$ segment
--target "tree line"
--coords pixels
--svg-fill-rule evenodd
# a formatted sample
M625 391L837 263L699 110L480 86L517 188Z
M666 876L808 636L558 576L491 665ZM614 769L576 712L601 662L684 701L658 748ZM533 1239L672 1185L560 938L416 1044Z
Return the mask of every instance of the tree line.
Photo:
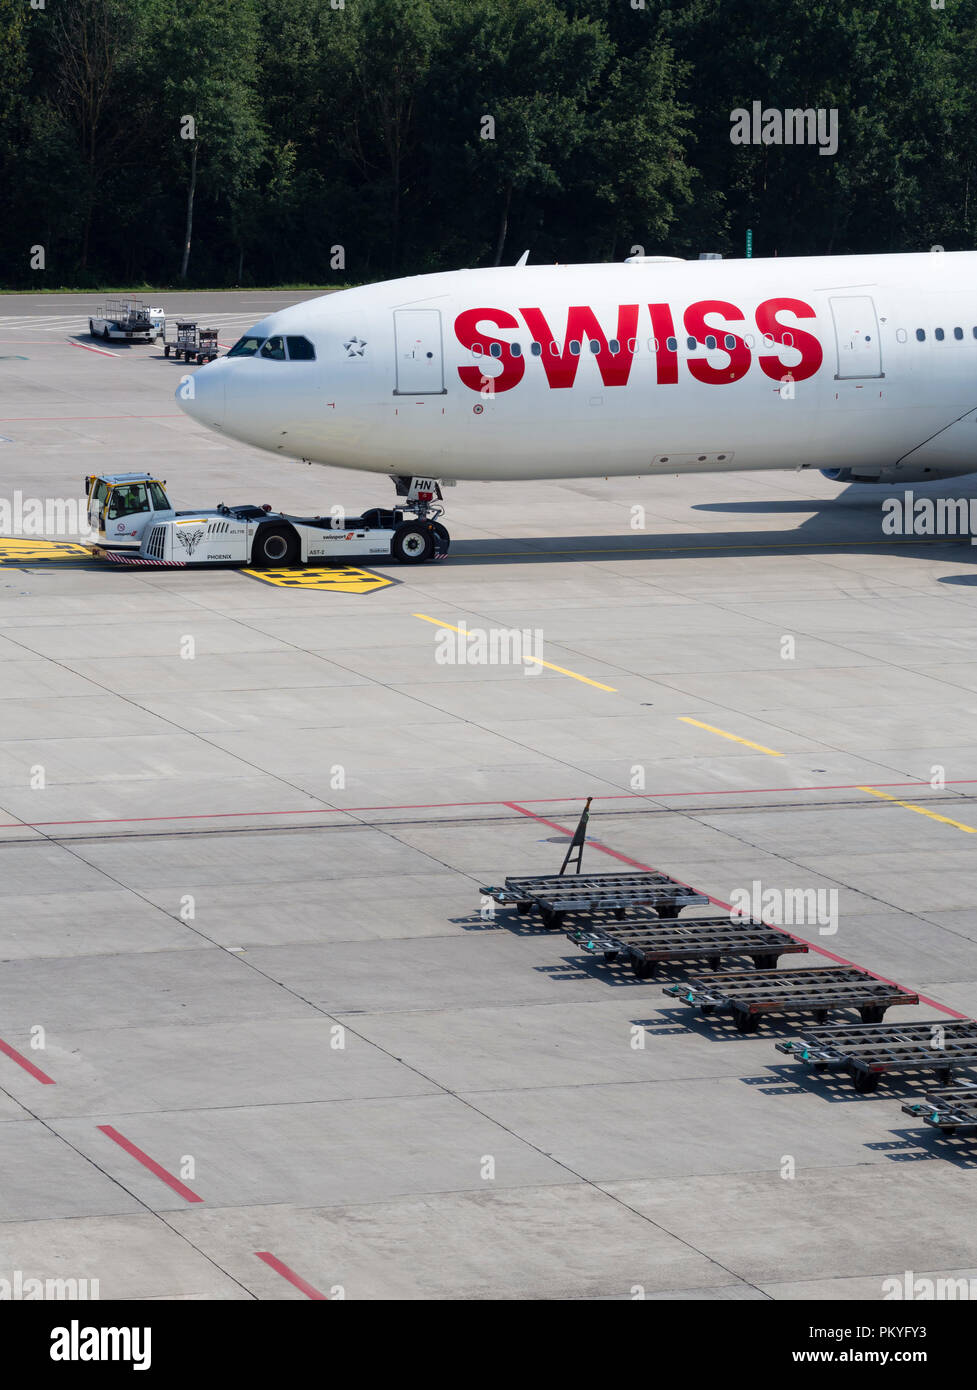
M651 255L743 254L749 230L755 256L968 248L975 244L977 145L977 0L851 0L503 0L0 0L0 286L25 289L64 285L351 283L409 273L511 262L527 247L536 261L618 260L638 246ZM775 122L744 136L743 113L760 110L835 113L837 148L783 141Z

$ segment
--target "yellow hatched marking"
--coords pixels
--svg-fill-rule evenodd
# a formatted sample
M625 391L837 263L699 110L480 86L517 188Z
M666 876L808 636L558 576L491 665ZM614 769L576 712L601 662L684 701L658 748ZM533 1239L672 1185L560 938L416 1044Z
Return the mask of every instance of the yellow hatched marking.
M365 569L351 566L337 566L325 568L292 568L244 569L244 573L263 582L280 587L310 589L319 591L364 594L393 585L396 581Z
M80 543L29 538L0 537L0 564L22 564L30 561L68 559L92 559L91 548Z

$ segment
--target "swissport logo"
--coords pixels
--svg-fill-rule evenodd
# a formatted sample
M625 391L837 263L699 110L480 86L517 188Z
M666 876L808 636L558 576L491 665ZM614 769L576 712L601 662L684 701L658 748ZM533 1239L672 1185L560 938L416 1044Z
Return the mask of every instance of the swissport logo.
M549 389L572 389L582 356L592 356L605 388L627 387L636 354L653 353L657 385L667 386L679 383L681 364L693 379L707 386L728 385L745 377L755 360L761 372L779 384L788 372L795 383L813 377L824 359L820 340L797 321L816 319L815 309L797 298L779 297L762 301L752 313L752 323L734 303L717 299L698 301L684 309L679 330L668 303L618 305L615 325L605 327L589 305L569 306L565 322L550 322L539 307L521 307L516 314L494 306L468 309L457 316L453 329L461 346L485 363L457 368L462 384L476 392L500 393L516 388L528 369L543 372ZM526 343L491 333L491 328L529 333Z

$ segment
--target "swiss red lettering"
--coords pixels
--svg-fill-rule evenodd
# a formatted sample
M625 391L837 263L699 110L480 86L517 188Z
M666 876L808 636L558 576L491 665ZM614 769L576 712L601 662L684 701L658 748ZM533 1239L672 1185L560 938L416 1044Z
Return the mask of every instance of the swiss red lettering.
M759 333L772 337L775 344L784 345L785 332L790 338L789 346L801 353L801 361L795 366L785 366L777 355L759 355L758 360L762 371L771 379L779 381L789 373L794 381L802 381L814 375L821 365L823 358L822 346L814 335L796 327L786 327L778 319L779 314L788 312L799 318L816 318L815 310L808 304L795 298L782 297L765 300L757 308L755 318Z
M461 382L478 393L490 383L493 393L499 393L512 389L522 379L525 369L525 361L522 356L513 354L511 346L508 342L480 331L479 323L485 321L499 328L519 328L519 322L510 312L496 308L487 307L467 310L458 315L454 324L456 336L463 347L470 351L478 345L488 361L500 362L502 370L492 377L479 366L464 366L457 368ZM491 352L493 343L500 349L494 356Z
M658 384L678 384L678 364L677 343L671 311L667 303L648 305L656 342L656 367ZM674 345L669 347L670 342Z
M555 338L541 310L533 307L519 308L533 339L542 346L541 359L549 387L556 389L573 387L580 357L584 352L591 354L590 343L595 342L600 346L594 355L604 386L626 386L629 378L636 343L638 304L619 305L616 337L619 351L613 354L603 329L590 306L571 306L568 310L566 330L561 352L555 352ZM577 353L571 351L571 342L577 345Z
M725 319L740 322L744 321L744 314L732 303L719 300L708 300L694 303L687 308L684 315L685 328L689 335L702 343L710 335L717 341L715 350L724 352L729 359L728 366L715 367L705 360L690 357L687 362L690 373L695 379L705 384L717 385L739 380L748 372L751 362L751 352L741 337L722 328L706 323L709 316L719 314ZM733 339L733 346L727 344L727 338Z
M617 307L616 353L590 305L569 306L565 334L560 347L541 308L528 306L519 310L534 341L541 346L541 361L549 388L566 389L573 387L582 355L594 356L604 386L627 386L637 345L639 305L629 304ZM519 319L504 309L485 307L462 311L454 322L456 337L466 351L481 350L488 362L499 363L498 375L492 376L479 365L458 366L461 383L479 393L489 383L496 394L510 390L522 380L526 366L525 353L515 345L482 329L483 322L501 329L519 329ZM719 368L699 356L685 359L691 376L703 384L718 385L742 379L749 371L752 355L743 335L732 331L728 325L746 322L744 314L736 305L719 299L693 302L683 313L684 332L701 344L715 338L715 347L706 350L723 352L729 361ZM754 312L757 330L783 352L794 350L801 358L796 366L785 366L779 353L759 352L757 359L763 373L777 382L789 373L796 382L814 376L824 360L821 344L812 332L781 322L780 314L790 314L796 319L816 319L816 312L808 303L789 296L764 300ZM648 304L653 331L658 385L678 384L679 358L672 312L668 303ZM714 316L722 316L722 325L708 322Z

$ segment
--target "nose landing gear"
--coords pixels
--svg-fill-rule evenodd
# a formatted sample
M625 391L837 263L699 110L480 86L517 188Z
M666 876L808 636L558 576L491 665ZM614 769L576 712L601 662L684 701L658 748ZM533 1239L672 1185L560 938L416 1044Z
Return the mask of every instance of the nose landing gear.
M444 558L450 546L450 536L445 526L438 520L444 513L440 480L407 476L395 476L394 481L398 498L405 509L415 513L415 520L406 520L397 528L391 543L392 555L402 563L421 563Z

